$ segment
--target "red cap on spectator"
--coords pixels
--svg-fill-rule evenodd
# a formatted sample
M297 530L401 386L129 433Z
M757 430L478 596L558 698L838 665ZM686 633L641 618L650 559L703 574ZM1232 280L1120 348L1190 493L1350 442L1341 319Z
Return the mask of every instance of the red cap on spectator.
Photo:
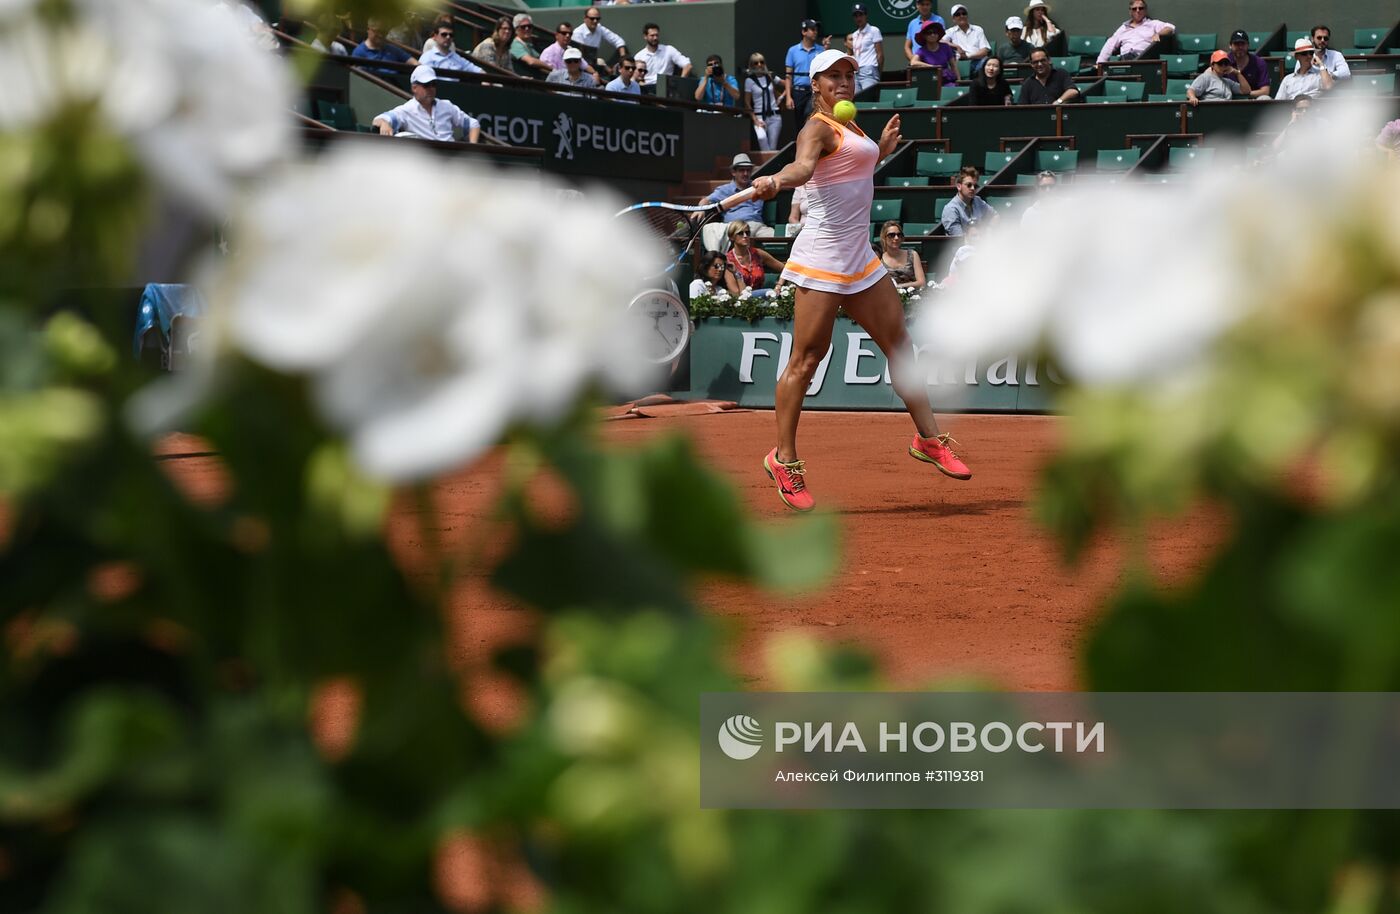
M1212 64L1227 60L1230 58L1230 54L1223 50L1216 50L1211 56L1210 61Z

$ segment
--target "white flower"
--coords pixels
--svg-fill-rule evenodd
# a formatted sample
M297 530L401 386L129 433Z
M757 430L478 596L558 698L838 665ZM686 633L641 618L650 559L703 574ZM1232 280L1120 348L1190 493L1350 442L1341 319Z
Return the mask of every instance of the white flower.
M1338 106L1328 106L1329 128L1299 138L1277 162L1247 169L1241 148L1217 145L1214 162L1185 180L1168 185L1077 185L1060 191L1045 205L1046 217L1033 228L1000 226L984 235L976 256L959 271L957 284L924 310L913 332L917 342L938 356L959 359L1045 347L1073 379L1090 384L1117 385L1152 380L1201 368L1213 342L1255 306L1259 285L1308 261L1321 238L1346 219L1351 200L1365 200L1367 177L1339 159L1342 149L1366 149L1362 137L1374 132L1375 111ZM1327 188L1328 206L1319 208L1309 200L1309 189ZM1288 113L1282 112L1272 130L1281 129ZM1007 283L1008 269L1016 269L1016 282Z
M252 175L284 155L291 145L292 80L282 60L257 47L246 28L235 27L229 11L202 0L70 0L71 19L57 20L30 0L0 0L0 130L27 130L70 115L86 105L94 104L106 126L135 145L150 177L214 214L221 214L235 182Z
M653 329L627 314L653 241L611 218L616 202L561 199L535 174L515 180L403 146L335 150L315 161L288 168L265 182L235 220L237 257L211 262L201 282L226 344L274 370L308 376L315 402L327 420L347 434L357 461L371 475L392 480L423 477L459 465L494 443L511 423L556 421L594 379L634 394L652 375L639 334ZM346 187L433 188L432 207L374 206L342 193Z

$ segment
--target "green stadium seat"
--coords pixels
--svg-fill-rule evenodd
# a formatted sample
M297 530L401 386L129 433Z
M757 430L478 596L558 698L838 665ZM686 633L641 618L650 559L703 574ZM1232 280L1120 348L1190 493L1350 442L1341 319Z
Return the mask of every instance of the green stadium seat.
M780 223L770 226L773 230L775 238L783 238L788 237L789 226L785 223Z
M1032 186L1038 183L1038 174L1023 174L1016 175L1016 186Z
M942 88L942 95L938 100L928 103L936 106L943 105L960 98L965 95L969 91L969 87L965 86L946 86Z
M1078 153L1074 150L1044 150L1036 152L1036 171L1071 172L1076 171Z
M1018 153L1016 152L987 152L984 162L984 171L986 174L993 175L1001 171Z
M926 176L906 177L891 178L885 182L885 186L890 187L925 187L930 185L930 178Z
M941 223L911 222L903 225L906 236L927 235L932 235Z
M1123 172L1132 168L1138 161L1142 151L1136 147L1126 149L1106 149L1097 151L1096 168L1098 172L1105 173Z
M1285 48L1290 49L1294 46L1297 40L1301 38L1310 38L1312 34L1308 31L1291 30L1286 33Z
M899 199L892 200L877 200L873 201L871 212L871 222L880 223L892 219L901 219L903 201Z
M946 177L957 174L962 165L963 157L961 153L951 153L927 151L922 151L917 154L915 169L915 175L935 177Z
M358 122L352 106L317 99L318 118L337 130L356 131Z
M1082 55L1076 55L1053 57L1051 59L1053 67L1064 70L1072 75L1078 73L1083 66L1082 59Z
M1087 57L1096 57L1107 41L1107 36L1069 36L1066 41L1067 50L1069 54Z
M1337 49L1343 56L1348 58L1366 56L1372 53L1371 49L1359 48L1347 48L1343 49Z
M867 110L885 107L884 102L878 101L854 101L857 110Z
M1262 43L1273 33L1275 28L1247 28L1245 30L1250 37L1249 44L1249 50L1257 52Z
M1106 80L1104 84L1104 94L1113 98L1118 101L1127 101L1131 102L1142 101L1145 95L1145 84L1141 82L1135 82L1112 80Z
M1196 147L1173 147L1169 149L1168 167L1173 170L1181 170L1209 164L1213 159L1214 150L1210 148Z
M972 75L973 61L969 59L962 59L957 61L957 68L960 79L965 80L971 79Z
M1207 54L1219 49L1218 33L1177 33L1177 41L1181 54Z
M1178 100L1186 100L1187 96L1187 90L1193 81L1192 79L1167 79L1166 94L1172 98Z
M1380 43L1388 33L1389 29L1384 27L1355 28L1353 35L1353 45L1358 48L1368 49L1365 53L1372 53L1379 47Z
M1161 58L1167 62L1167 73L1169 77L1194 76L1200 73L1202 68L1201 53L1185 53L1184 54L1168 55Z
M1003 218L1020 210L1023 205L1023 197L991 197L985 198L987 203L993 207Z
M1168 103L1181 101L1181 99L1169 94L1149 94L1145 100L1152 103Z
M1369 94L1390 96L1396 94L1396 72L1388 73L1354 73L1351 82L1350 88L1354 91L1362 92Z
M1109 95L1087 96L1087 95L1082 97L1084 102L1090 104L1110 104L1121 103L1126 100L1118 96Z
M917 100L917 93L915 89L884 89L880 90L879 103L881 107L890 108L898 108L913 107Z

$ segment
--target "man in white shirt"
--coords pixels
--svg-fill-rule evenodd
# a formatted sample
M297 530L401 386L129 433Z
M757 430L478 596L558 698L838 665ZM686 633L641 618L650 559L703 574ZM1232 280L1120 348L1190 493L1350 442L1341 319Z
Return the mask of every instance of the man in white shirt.
M965 4L958 3L953 5L949 13L954 23L943 40L957 49L959 59L974 60L974 68L980 68L982 59L990 55L991 47L982 27L970 23L968 9Z
M582 47L589 63L596 63L600 58L601 44L605 40L614 48L619 58L626 58L628 54L624 39L615 32L602 25L600 12L597 6L591 6L586 10L583 23L574 31L573 42Z
M855 28L846 38L846 48L857 59L856 89L858 93L878 83L883 66L883 36L880 30L869 23L867 6L863 3L856 3L852 8L852 16Z
M1312 43L1315 49L1315 58L1317 63L1324 68L1337 80L1349 80L1352 76L1348 63L1340 52L1330 48L1330 28L1325 25L1316 25L1311 29Z
M431 37L428 49L419 57L420 64L438 69L459 70L472 73L483 73L482 69L458 53L453 46L454 29L450 21L439 21Z
M1335 84L1333 77L1327 69L1318 65L1312 44L1308 38L1299 38L1294 45L1295 70L1284 77L1275 98L1276 101L1288 101L1304 96L1311 98L1317 98L1325 91L1331 90Z
M411 75L411 90L414 98L374 118L372 123L383 136L406 134L429 140L450 141L455 139L454 128L461 131L466 142L475 143L479 141L480 123L450 101L436 99L436 73L430 66L418 65Z
M688 77L691 73L692 67L690 59L671 46L659 43L659 26L655 23L646 23L643 29L645 45L635 56L636 63L645 66L646 76L642 82L643 86L656 87L657 76L677 74Z

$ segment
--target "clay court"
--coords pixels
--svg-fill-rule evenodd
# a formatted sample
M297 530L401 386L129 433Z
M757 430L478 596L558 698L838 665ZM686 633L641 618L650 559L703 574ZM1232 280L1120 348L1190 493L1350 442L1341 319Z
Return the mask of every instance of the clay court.
M975 475L968 483L948 479L905 454L912 428L906 415L895 413L807 412L803 417L799 441L819 508L840 515L843 540L841 566L826 588L795 596L780 596L727 582L709 583L699 596L704 606L738 623L736 669L753 689L773 685L765 666L765 649L773 636L795 631L859 644L879 656L885 676L895 685L913 687L952 677L975 677L992 686L1018 690L1077 689L1077 654L1099 601L1121 574L1123 543L1097 543L1075 569L1063 566L1055 546L1030 516L1037 469L1053 451L1061 419L1044 416L940 416L944 429L954 434ZM781 523L801 522L780 503L759 463L775 436L772 412L739 410L697 415L673 414L606 422L604 436L622 447L657 434L685 434L736 487L754 514ZM485 570L477 570L456 601L461 660L478 663L491 643L529 629L533 614L485 586ZM1164 582L1190 575L1221 536L1217 517L1201 510L1153 532L1146 547L1156 573ZM490 459L441 483L441 506L448 539L490 529L486 514L497 488L499 461ZM400 515L395 540L411 549L410 518Z

